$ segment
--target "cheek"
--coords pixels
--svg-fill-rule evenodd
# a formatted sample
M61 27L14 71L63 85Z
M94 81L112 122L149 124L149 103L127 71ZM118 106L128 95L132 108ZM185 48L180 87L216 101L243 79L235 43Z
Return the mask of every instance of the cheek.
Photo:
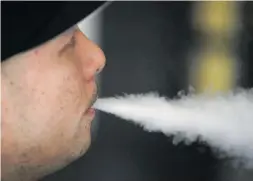
M55 115L52 116L62 117L60 116L63 115L62 119L74 119L76 114L76 116L80 115L85 108L87 100L86 86L85 85L81 80L81 76L77 74L79 73L69 71L71 72L65 71L67 72L56 72L52 74L48 75L50 81L45 81L42 88L41 87L42 91L44 86L47 89L44 89L45 93L46 94L42 95L42 100L44 100L44 106L48 106L52 109L50 110L55 110ZM46 99L48 102L45 101ZM53 114L53 112L50 113Z
M33 122L34 126L41 130L45 129L44 130L50 134L52 133L53 128L55 133L58 129L59 135L61 131L69 132L73 131L80 120L80 118L88 103L88 98L85 84L82 80L82 75L76 70L74 66L68 65L69 66L59 65L52 66L46 69L41 69L32 71L27 74L27 100L29 103L30 116L31 114L32 116L31 120L38 120L40 121ZM72 134L71 132L66 134Z
M34 74L33 77L41 77L34 81L30 81L34 84L29 86L29 97L27 97L28 104L27 111L32 111L27 114L31 116L26 120L30 120L27 124L24 122L25 131L27 135L26 138L29 138L29 143L39 144L43 147L42 150L46 150L46 154L49 158L53 155L60 155L69 152L70 147L74 147L75 144L82 146L84 141L83 137L84 135L79 135L84 132L79 130L80 122L86 122L81 120L83 112L84 112L88 104L88 96L86 90L86 86L82 80L81 75L74 69L70 69L71 67L59 67L56 69L49 70L44 72L43 76ZM87 128L87 133L86 138L90 135ZM81 136L82 140L77 139Z

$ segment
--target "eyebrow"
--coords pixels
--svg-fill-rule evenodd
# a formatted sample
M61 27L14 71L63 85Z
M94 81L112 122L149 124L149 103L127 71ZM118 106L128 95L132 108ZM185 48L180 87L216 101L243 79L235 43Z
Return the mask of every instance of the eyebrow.
M58 52L58 56L63 56L61 55L69 50L74 48L76 44L76 39L74 35L73 34L71 38L68 42L68 43L65 44Z

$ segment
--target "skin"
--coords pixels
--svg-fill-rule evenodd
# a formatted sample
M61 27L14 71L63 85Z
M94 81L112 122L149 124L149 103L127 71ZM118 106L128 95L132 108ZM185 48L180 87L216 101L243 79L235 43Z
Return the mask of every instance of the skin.
M1 162L2 160L2 180L36 180L44 176L64 167L84 154L90 146L90 126L95 114L93 110L89 109L96 97L96 88L95 77L103 68L105 64L105 56L101 49L87 38L78 28L72 29L47 42L42 45L20 54L14 56L2 63L1 79L2 83L1 93L2 97L1 108L2 113L1 117L2 135L1 139L2 143Z

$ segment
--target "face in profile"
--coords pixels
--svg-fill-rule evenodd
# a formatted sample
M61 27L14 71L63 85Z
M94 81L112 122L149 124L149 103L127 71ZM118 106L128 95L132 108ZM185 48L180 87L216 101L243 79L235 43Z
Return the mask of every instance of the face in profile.
M105 58L101 49L87 38L77 27L62 34L54 39L38 47L10 58L2 64L2 72L1 76L2 82L2 178L10 178L14 180L21 177L25 180L36 179L63 167L74 160L78 158L86 152L90 144L90 127L95 115L94 109L90 109L96 98L96 86L95 77L103 68L105 64Z

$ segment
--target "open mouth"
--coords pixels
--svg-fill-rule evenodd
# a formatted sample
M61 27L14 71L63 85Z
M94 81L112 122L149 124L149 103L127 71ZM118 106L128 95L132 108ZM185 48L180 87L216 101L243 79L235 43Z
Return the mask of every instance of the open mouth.
M89 109L94 109L93 106L96 101L97 101L98 97L98 95L96 95L93 99L89 107Z

